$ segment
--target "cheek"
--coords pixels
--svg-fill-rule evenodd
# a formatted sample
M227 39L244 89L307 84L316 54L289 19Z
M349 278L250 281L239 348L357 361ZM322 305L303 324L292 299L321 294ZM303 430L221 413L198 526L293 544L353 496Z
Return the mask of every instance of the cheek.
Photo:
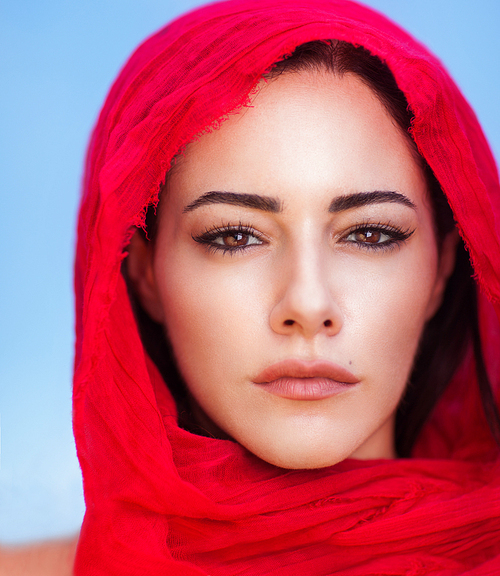
M369 363L359 369L368 369L373 374L377 375L377 380L394 383L397 388L403 389L411 371L423 329L428 318L429 305L433 300L436 281L437 256L432 242L430 250L415 250L409 254L400 253L400 257L388 260L387 266L380 267L371 274L360 274L352 279L352 294L356 293L357 297L352 296L351 303L346 299L347 323L351 323L353 332L357 333L362 350L359 358L366 358Z
M262 330L267 326L263 293L262 277L249 266L238 266L236 274L231 266L211 266L205 262L165 259L158 271L164 281L159 282L167 332L173 347L181 372L188 383L196 383L199 379L220 381L221 374L227 380L240 374L241 364L235 360L251 359L261 340Z

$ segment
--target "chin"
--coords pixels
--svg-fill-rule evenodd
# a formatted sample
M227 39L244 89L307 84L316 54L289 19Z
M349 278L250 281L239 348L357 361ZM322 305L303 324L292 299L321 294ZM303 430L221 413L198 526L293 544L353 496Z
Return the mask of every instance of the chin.
M332 466L350 457L358 447L356 442L343 442L338 438L333 438L324 432L319 434L317 438L310 438L289 434L285 436L276 434L271 437L256 439L248 443L240 441L248 450L267 463L286 469L318 469Z
M325 452L313 450L292 450L288 451L284 454L282 450L277 452L267 450L260 454L253 451L257 456L268 463L281 468L293 470L306 469L319 469L332 466L348 458L350 454L333 452L328 453L325 457Z
M393 443L393 417L383 422L373 422L373 426L364 427L360 422L353 426L337 418L331 421L327 418L301 418L285 421L263 424L251 428L254 434L238 438L234 433L233 438L255 455L267 463L286 469L317 469L329 467L349 458L366 460L395 458ZM260 434L255 434L255 430L259 430Z

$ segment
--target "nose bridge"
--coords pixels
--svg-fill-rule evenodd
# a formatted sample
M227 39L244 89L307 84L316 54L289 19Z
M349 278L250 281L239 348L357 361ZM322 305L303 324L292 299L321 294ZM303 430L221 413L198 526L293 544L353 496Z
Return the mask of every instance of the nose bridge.
M272 326L275 331L288 333L298 331L307 337L311 337L322 331L332 334L338 332L342 323L342 316L332 290L332 278L329 268L331 264L321 242L317 242L313 244L305 242L295 248L287 255L286 270L282 281L284 285L280 300L276 304L272 314Z
M329 291L327 274L322 265L326 264L322 261L318 250L298 250L291 260L290 281L288 288L292 302L295 301L297 306L306 309L314 310L318 311L325 307Z

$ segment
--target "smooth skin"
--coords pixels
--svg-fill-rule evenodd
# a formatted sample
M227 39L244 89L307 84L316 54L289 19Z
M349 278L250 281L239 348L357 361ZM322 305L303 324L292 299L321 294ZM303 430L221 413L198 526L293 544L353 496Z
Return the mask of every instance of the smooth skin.
M394 458L394 414L405 389L423 328L439 307L447 279L454 265L454 241L447 239L438 254L426 181L416 151L374 92L355 75L348 73L341 77L325 71L287 73L262 84L250 107L226 120L220 128L191 142L170 175L160 203L159 226L155 243L147 243L136 233L130 247L129 276L146 312L165 327L200 424L215 435L231 438L268 463L290 469L327 467L348 458L370 459ZM253 381L269 365L288 359L330 361L350 371L360 382L329 398L300 400L279 397Z

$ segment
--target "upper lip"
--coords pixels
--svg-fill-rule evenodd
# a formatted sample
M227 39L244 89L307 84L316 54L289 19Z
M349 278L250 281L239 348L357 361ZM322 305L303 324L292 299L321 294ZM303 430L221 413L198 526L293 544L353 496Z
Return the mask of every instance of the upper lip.
M358 383L359 379L347 369L337 364L324 360L287 359L278 362L264 369L253 381L255 384L265 384L283 378L328 378L335 381L343 383L354 384Z

